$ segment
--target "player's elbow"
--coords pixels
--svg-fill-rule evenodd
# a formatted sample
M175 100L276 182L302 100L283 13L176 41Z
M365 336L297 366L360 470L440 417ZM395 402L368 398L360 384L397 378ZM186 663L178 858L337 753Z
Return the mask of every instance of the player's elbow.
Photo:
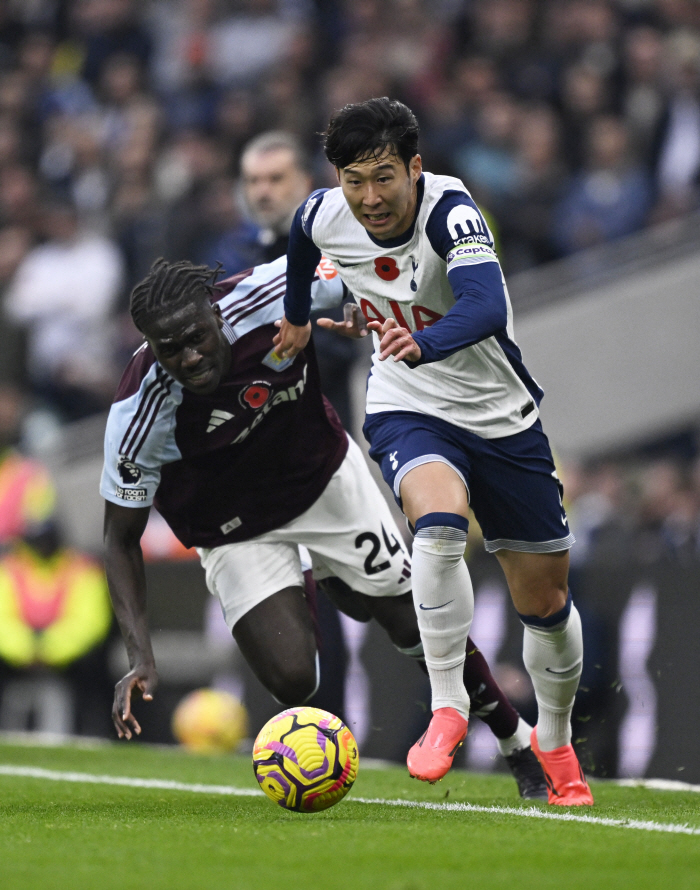
M504 300L495 301L491 307L488 316L488 326L491 331L495 333L504 329L507 327L507 308Z

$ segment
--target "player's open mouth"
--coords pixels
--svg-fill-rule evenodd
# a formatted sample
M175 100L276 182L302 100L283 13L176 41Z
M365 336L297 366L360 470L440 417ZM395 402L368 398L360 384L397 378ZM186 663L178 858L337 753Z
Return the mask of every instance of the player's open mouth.
M364 214L365 218L370 224L375 225L381 225L389 219L391 214L388 212L380 214Z

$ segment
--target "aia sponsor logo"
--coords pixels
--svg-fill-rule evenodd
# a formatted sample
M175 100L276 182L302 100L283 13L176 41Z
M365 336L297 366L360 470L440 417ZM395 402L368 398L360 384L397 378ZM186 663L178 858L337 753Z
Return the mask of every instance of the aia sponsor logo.
M389 300L388 305L392 316L402 328L409 331L413 330L420 331L432 325L443 316L429 308L415 304L400 304L395 300ZM368 298L361 298L360 303L361 311L367 320L374 320L382 324L387 319ZM404 315L404 311L408 312L409 308L412 316L413 328L409 323Z
M262 408L269 400L271 393L271 387L266 381L256 381L243 389L239 395L239 401L243 407L249 407L255 410Z

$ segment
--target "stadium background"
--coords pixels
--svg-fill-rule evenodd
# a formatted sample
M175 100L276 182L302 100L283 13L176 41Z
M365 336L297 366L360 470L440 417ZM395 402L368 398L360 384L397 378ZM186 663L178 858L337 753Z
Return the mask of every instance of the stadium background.
M378 94L401 98L419 114L425 168L462 177L494 225L514 307L517 336L529 366L545 388L544 420L559 460L577 544L572 586L586 625L587 664L574 729L584 766L601 775L649 775L700 781L696 741L700 733L697 628L700 555L700 354L695 343L698 333L700 121L700 5L692 0L489 0L488 4L461 0L220 0L73 0L0 1L0 370L3 406L20 399L21 421L15 430L12 411L0 412L4 436L50 467L58 493L58 515L68 542L99 555L102 504L97 493L104 417L124 361L139 341L126 313L129 291L157 255L223 264L229 273L251 264L254 235L240 195L238 163L248 139L270 128L291 130L308 146L318 186L334 184L317 137L333 108ZM183 692L223 675L243 683L254 727L276 709L223 641L217 645L198 566L166 559L170 545L154 526L149 568L153 625L163 686L145 721L145 738L167 741L169 713ZM364 754L399 760L426 706L426 687L419 674L409 683L398 657L374 629L350 652L350 679L370 708L361 712ZM473 540L468 553L478 593L474 634L525 715L533 704L519 657L519 633L496 566ZM82 251L72 268L36 264L37 251L75 241L78 224ZM465 762L482 769L494 768L492 742L477 730L466 747ZM357 438L367 354L359 350L351 367ZM120 644L115 637L108 668L118 676Z

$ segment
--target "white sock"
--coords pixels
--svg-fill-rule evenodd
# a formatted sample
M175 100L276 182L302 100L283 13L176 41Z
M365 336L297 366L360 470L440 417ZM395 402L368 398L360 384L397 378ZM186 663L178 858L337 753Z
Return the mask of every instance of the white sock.
M515 733L511 737L504 739L496 739L500 753L505 757L509 756L517 750L525 749L530 747L530 736L532 731L532 727L520 717Z
M534 686L538 707L537 739L541 750L547 751L570 744L572 734L570 719L575 695L581 675L583 659L583 648L581 622L578 612L573 604L567 619L551 628L535 627L526 623L524 632L523 659Z
M469 698L463 680L466 643L473 615L473 591L467 567L463 558L467 531L449 526L428 526L418 529L414 542L412 562L413 597L432 691L432 711L446 707L454 708L467 720L469 713Z

